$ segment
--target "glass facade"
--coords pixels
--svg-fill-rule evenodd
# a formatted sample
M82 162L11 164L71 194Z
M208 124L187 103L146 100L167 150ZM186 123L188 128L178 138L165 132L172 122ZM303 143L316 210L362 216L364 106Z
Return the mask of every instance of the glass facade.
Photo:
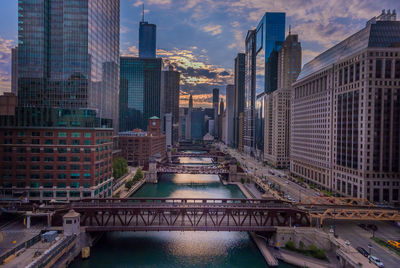
M147 22L142 21L141 23L140 21L139 34L139 57L142 58L156 58L156 25L154 24L150 24Z
M248 140L254 141L252 145L253 147L252 152L257 158L262 160L264 148L264 123L265 119L264 112L265 108L264 105L265 94L269 94L277 89L278 61L278 52L285 37L285 13L266 12L255 30L255 39L252 43L248 42L246 46L246 52L248 59L247 64L255 64L255 67L249 65L247 74L255 77L247 78L246 87L246 93L249 93L246 97L248 107L251 107L251 102L254 102L254 106L253 116L250 122L253 120L254 132L249 131L247 133L255 135ZM254 94L250 94L251 90L254 90ZM254 89L250 89L253 85ZM252 48L247 46L253 46Z
M153 116L160 117L161 81L162 60L160 58L156 59L131 57L121 57L120 76L120 104L119 109L120 131L128 131L137 128L146 130L147 128L148 119Z
M71 109L87 108L97 110L100 117L114 120L114 129L118 130L119 55L119 16L120 5L119 0L80 0L74 1L52 0L19 0L18 5L18 68L19 72L18 91L19 105L27 107L57 107Z

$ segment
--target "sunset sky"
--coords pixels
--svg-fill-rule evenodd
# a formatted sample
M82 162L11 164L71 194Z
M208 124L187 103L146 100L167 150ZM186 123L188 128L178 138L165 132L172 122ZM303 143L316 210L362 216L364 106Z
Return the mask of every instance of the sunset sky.
M286 24L288 29L291 24L292 32L298 34L303 50L303 64L310 60L321 52L362 28L367 20L376 15L380 14L382 9L395 9L400 12L400 1L396 0L334 0L227 0L215 1L209 0L145 0L145 20L157 25L157 56L165 59L165 62L174 64L182 74L181 93L181 106L187 105L188 94L193 93L195 106L210 106L212 88L216 87L220 88L220 92L224 94L226 85L233 82L233 70L234 58L238 52L244 52L244 40L247 30L255 27L265 12L286 12L287 19ZM11 69L11 48L17 44L17 0L1 0L0 17L0 92L10 91ZM121 0L121 55L137 55L138 39L138 25L141 18L142 0Z

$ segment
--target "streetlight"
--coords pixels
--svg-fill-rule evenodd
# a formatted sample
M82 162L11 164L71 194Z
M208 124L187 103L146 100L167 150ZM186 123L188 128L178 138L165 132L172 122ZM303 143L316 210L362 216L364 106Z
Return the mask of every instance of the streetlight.
M370 257L371 256L372 250L373 247L371 243L368 243L369 253ZM372 262L370 260L369 258L369 262Z

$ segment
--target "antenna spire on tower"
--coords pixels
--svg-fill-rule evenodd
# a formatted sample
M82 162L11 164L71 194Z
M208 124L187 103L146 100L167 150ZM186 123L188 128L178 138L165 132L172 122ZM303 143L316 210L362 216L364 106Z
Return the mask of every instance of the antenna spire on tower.
M289 25L289 35L291 35L291 25Z
M142 22L144 22L144 2L142 5Z

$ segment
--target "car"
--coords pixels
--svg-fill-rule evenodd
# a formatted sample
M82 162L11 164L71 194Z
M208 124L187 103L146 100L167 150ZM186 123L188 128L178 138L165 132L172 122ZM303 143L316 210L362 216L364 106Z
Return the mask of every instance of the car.
M286 184L289 184L289 181L285 181Z
M400 249L400 243L397 241L392 240L388 240L387 243L392 246Z
M381 268L385 266L384 265L382 261L378 258L372 255L370 255L369 258L369 260L377 266Z
M376 231L378 230L378 227L374 224L369 224L368 223L367 228L371 230Z
M366 257L370 256L369 255L369 254L365 249L361 247L358 247L356 248L359 253Z

